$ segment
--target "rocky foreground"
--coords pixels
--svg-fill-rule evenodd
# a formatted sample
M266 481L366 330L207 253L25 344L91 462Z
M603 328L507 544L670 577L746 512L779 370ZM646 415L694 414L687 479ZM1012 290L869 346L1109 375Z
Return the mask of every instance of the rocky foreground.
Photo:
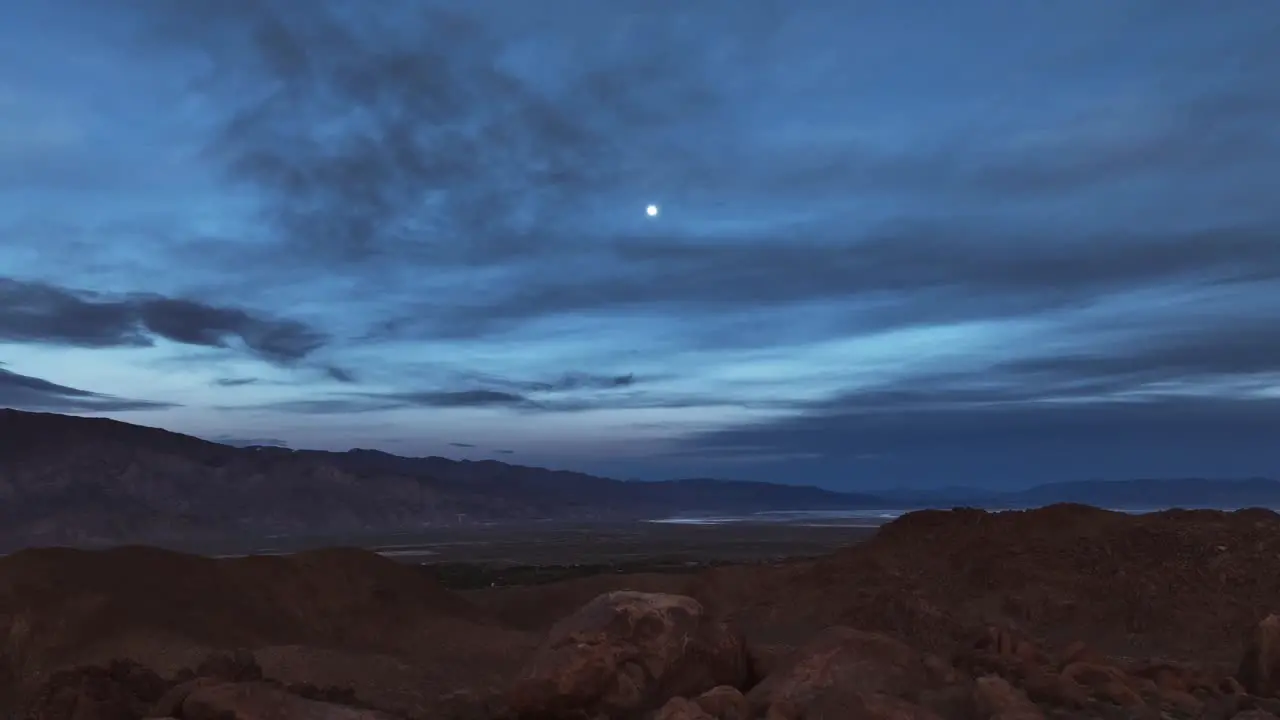
M769 566L717 568L695 576L602 576L537 587L450 594L422 570L356 551L329 551L282 558L212 560L142 548L106 552L28 551L0 561L0 638L6 638L0 680L16 716L54 720L326 718L689 719L858 719L1028 720L1042 718L1280 718L1280 614L1280 536L1280 517L1268 511L1163 513L1137 518L1079 506L1056 506L1034 511L993 514L969 510L915 513L893 522L872 540L822 559Z

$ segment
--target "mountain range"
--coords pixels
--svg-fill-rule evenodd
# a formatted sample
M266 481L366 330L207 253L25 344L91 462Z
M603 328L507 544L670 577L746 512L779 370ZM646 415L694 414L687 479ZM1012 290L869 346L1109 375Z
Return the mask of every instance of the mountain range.
M998 508L1033 507L1062 501L1122 508L1280 506L1280 483L1270 480L1139 480L1048 484L1005 494L958 487L929 491L839 492L816 487L714 479L689 479L651 482L614 480L573 472L514 465L496 461L458 461L440 457L409 458L367 449L331 452L260 446L234 447L172 432L112 420L0 409L0 550L35 545L95 546L128 543L178 545L275 536L353 536L408 532L430 526L555 520L605 522L657 518L680 514L746 514L763 511L900 509L965 505Z

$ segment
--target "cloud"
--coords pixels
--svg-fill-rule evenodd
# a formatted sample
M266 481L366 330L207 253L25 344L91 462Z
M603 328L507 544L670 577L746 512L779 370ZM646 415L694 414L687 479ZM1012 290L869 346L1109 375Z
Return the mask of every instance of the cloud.
M508 40L470 15L417 3L390 3L378 18L365 23L349 23L343 3L321 2L306 6L260 3L208 4L182 18L158 8L166 37L175 48L200 48L213 70L202 85L213 98L238 101L207 150L232 179L265 192L264 216L291 251L307 251L299 260L361 262L390 257L465 263L528 255L530 236L572 207L573 194L618 181L625 174L626 134L702 113L714 103L712 85L686 62L700 44L678 32L678 18L646 28L643 44L630 39L626 51L602 57L600 64L565 72L554 95L522 75L508 60Z
M197 3L199 11L163 15L171 47L200 48L211 72L200 87L216 102L234 102L206 153L233 179L263 193L262 211L288 265L265 263L272 273L341 264L343 277L377 278L381 291L370 339L471 339L516 330L547 318L650 312L695 322L808 303L846 303L844 322L821 332L865 331L896 325L1035 313L1093 301L1100 295L1190 279L1208 283L1250 277L1275 280L1280 263L1274 218L1211 220L1165 232L1151 216L1064 224L1025 219L1026 202L1063 199L1098 206L1071 193L1133 185L1152 175L1178 175L1194 191L1264 149L1280 109L1269 87L1240 82L1188 88L1184 94L1127 94L1125 103L1065 100L1050 121L993 133L986 122L898 150L852 133L830 140L765 141L723 115L743 102L721 79L747 73L778 31L778 17L762 3L732 19L735 38L710 43L680 28L704 27L711 17L686 9L649 20L614 53L585 54L549 84L506 60L530 38L514 38L484 13L391 3L383 17L358 25L346 21L344 4ZM727 216L731 223L649 223L644 231L602 220L598 211L653 189L762 209L799 207L783 219ZM422 303L421 274L401 280L398 269L429 263L433 283L449 272L476 274ZM872 228L846 205L869 194L890 199L890 222ZM678 134L699 139L695 147L663 145ZM592 33L613 31L613 24L586 22ZM740 121L772 117L753 107ZM805 205L816 194L834 201ZM727 340L708 328L709 341Z
M813 461L794 466L789 471L830 482L852 473L862 483L1021 484L1097 476L1243 475L1270 473L1280 458L1267 438L1280 416L1280 331L1262 321L1169 332L1163 327L1130 334L1128 344L1092 344L1079 354L1029 348L1021 358L964 369L911 374L821 400L798 404L784 417L691 435L673 447L671 458L724 463L725 456L814 456ZM856 464L870 455L879 457L873 470Z
M1031 358L1000 364L993 369L997 376L1019 378L1029 385L1088 379L1126 383L1131 386L1172 382L1206 382L1218 378L1280 375L1280 326L1261 318L1211 316L1193 324L1187 321L1179 327L1134 328L1128 335L1128 342L1118 346L1089 348L1075 353Z
M225 409L266 409L299 414L342 414L413 408L505 408L529 413L556 412L568 413L603 408L669 408L696 407L723 402L719 399L665 395L654 395L629 390L637 383L636 375L600 375L580 373L567 373L548 381L517 380L479 373L465 373L461 375L470 387L395 391L334 393L327 397L280 401L245 407L229 407Z
M237 387L251 385L261 382L259 378L248 378L250 377L234 378L231 377L227 378L218 378L212 381L212 384L219 387Z
M435 391L334 394L328 397L299 400L286 400L246 406L230 406L223 408L229 410L270 410L278 412L315 415L366 413L411 408L469 408L492 407L525 408L533 407L532 403L522 395L491 390L459 390L455 391Z
M634 374L614 376L597 376L579 373L566 375L553 382L545 383L530 383L529 390L537 392L562 392L583 389L608 389L629 387L635 384L635 378Z
M271 447L288 448L291 446L287 442L279 439L267 437L244 437L229 435L219 435L209 439L214 442L235 447Z
M507 449L497 449L492 451L497 454L511 455L515 453L515 451Z
M1188 99L1159 98L1144 104L1107 103L1078 110L1064 125L1045 133L1005 137L998 133L959 136L940 149L909 154L862 152L837 154L809 171L808 180L831 190L833 186L850 190L881 191L889 187L975 198L1021 199L1068 194L1153 177L1211 172L1256 161L1260 150L1270 147L1270 129L1280 116L1280 97L1262 83L1203 92Z
M636 385L637 379L634 374L616 375L607 375L579 372L566 373L554 378L543 380L529 380L515 379L489 374L472 372L460 374L460 380L488 387L534 394L554 394L585 390L605 390L626 388Z
M302 322L259 316L242 309L213 306L196 301L141 294L111 295L66 289L47 284L0 277L0 341L94 348L151 346L157 337L181 344L215 348L241 347L257 358L279 365L288 365L307 357L327 343L327 336Z
M525 406L530 401L522 395L492 390L466 390L464 391L443 391L400 393L391 393L379 397L403 402L405 406L439 408L486 407L500 406L505 407Z
M815 235L771 236L713 245L650 238L602 253L593 270L566 284L549 274L529 274L508 291L449 307L421 307L382 328L386 336L482 336L546 316L645 310L726 315L762 307L778 308L820 302L847 302L843 331L880 329L891 326L1023 315L1091 303L1111 294L1176 284L1221 285L1280 282L1280 223L1176 231L1070 233L1040 230L1024 233L967 218L893 224L866 236L842 238L821 227L810 228ZM748 322L743 331L759 335L759 325Z
M683 444L676 458L714 460L728 453L798 457L809 452L822 459L787 466L787 475L822 484L866 487L933 484L1010 486L1094 477L1222 477L1272 474L1280 457L1268 437L1280 418L1280 398L1227 399L1176 394L1067 401L1018 401L978 402L977 396L917 396L902 405L851 393L840 402L786 419L703 434ZM859 462L865 455L881 456L873 468Z
M177 406L173 404L121 398L60 385L38 378L19 374L0 368L0 406L33 411L72 412L114 412L163 409Z
M357 383L358 380L354 373L349 370L334 366L326 366L323 371L328 378L341 383L350 384Z
M464 448L473 448L477 447L473 444L456 442L452 442L448 444L453 447Z

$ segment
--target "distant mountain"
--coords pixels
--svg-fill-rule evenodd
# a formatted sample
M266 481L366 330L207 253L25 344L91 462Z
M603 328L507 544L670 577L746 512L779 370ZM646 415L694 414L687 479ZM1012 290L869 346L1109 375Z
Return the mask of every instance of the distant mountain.
M50 544L93 545L127 543L182 544L274 535L354 535L409 531L431 525L532 521L546 519L596 521L651 518L684 512L746 513L764 510L851 509L882 505L878 497L788 485L700 479L663 482L629 482L491 461L469 462L436 457L407 458L371 450L340 452L296 451L269 446L233 447L167 431L110 420L0 409L0 548Z
M1216 480L1211 479L1091 481L1046 484L1014 492L996 493L963 487L864 494L836 492L815 487L710 479L691 479L660 482L623 481L492 461L456 461L440 457L408 458L363 448L344 452L296 451L274 446L233 447L167 431L110 420L0 409L0 550L29 545L90 545L144 543L185 546L279 535L328 537L385 534L441 525L552 520L613 521L685 514L747 514L760 511L905 509L962 506L1018 508L1070 502L1117 508L1280 506L1280 483L1268 479Z
M997 498L1003 507L1032 507L1061 502L1079 503L1121 509L1141 510L1173 507L1200 508L1280 507L1280 482L1264 478L1228 479L1185 478L1181 479L1139 479L1112 481L1096 480L1067 482L1039 485L1026 490L1002 495Z
M935 490L883 491L874 494L897 509L938 508L965 506L998 509L1032 508L1057 503L1074 503L1126 510L1145 510L1175 507L1231 509L1245 507L1263 507L1280 508L1280 482L1262 478L1236 479L1183 478L1179 479L1146 479L1074 481L1040 484L1027 489L1005 492L952 486Z

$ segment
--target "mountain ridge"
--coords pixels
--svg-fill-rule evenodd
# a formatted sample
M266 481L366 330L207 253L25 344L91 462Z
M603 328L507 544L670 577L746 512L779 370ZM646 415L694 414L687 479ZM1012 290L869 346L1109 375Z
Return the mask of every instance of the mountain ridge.
M603 522L659 518L685 510L743 513L773 509L848 509L876 504L878 497L815 488L740 481L627 482L568 471L510 465L499 461L462 462L440 457L408 458L370 450L339 452L261 447L239 448L178 433L106 419L0 409L0 548L40 545L98 546L125 543L173 544L224 538L306 534L350 537L458 524L552 520Z
M957 486L921 491L842 492L811 486L706 478L646 481L608 479L580 472L516 465L494 460L467 461L434 456L414 458L361 448L344 451L296 450L271 446L238 447L166 430L106 419L0 409L0 549L44 545L96 546L125 543L184 544L215 539L299 535L354 537L460 524L559 521L617 522L693 514L747 515L768 511L846 511L968 506L1007 510L1067 502L1128 509L1175 507L1280 507L1280 482L1263 478L1238 480L1182 479L1092 480L1044 484L1005 493Z

